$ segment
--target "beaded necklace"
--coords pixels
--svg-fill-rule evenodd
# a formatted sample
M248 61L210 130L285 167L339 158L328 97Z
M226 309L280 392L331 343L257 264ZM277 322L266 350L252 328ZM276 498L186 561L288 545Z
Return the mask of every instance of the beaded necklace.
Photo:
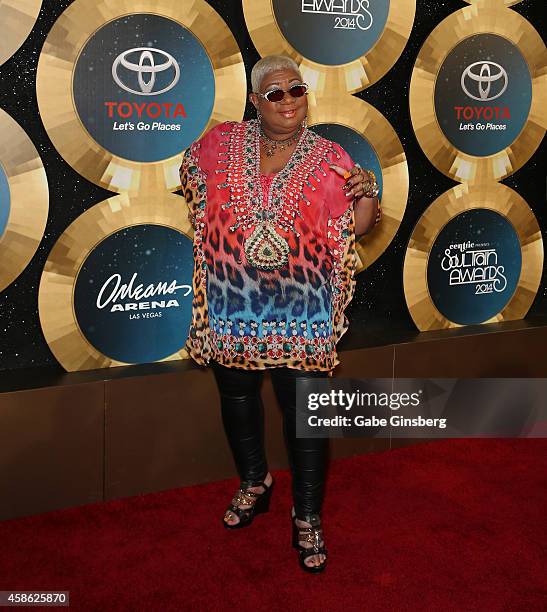
M266 155L270 157L274 156L277 151L283 152L286 148L295 143L299 141L301 128L298 128L298 130L288 138L284 140L275 140L268 137L265 133L261 126L260 131L260 135L265 148Z

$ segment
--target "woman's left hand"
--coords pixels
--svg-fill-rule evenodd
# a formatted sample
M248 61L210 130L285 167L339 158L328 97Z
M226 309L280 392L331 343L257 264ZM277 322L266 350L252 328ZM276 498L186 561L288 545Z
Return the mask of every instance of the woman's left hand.
M365 189L369 188L372 177L364 170L360 166L356 165L349 171L335 164L330 164L330 168L346 180L342 188L346 191L346 196L354 198L355 226L355 234L358 236L366 234L377 225L382 216L380 204L378 197L370 197L365 195Z
M342 189L344 189L348 198L351 196L360 199L365 195L364 191L364 187L371 179L370 175L358 165L353 166L349 171L335 164L331 164L330 168L345 179L347 179L345 184L343 185Z

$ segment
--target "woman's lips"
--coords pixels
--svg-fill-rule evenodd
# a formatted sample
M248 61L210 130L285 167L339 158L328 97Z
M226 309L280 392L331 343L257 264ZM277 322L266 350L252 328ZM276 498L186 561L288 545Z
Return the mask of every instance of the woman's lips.
M296 114L296 110L287 110L285 111L280 111L280 114L286 118L293 118Z

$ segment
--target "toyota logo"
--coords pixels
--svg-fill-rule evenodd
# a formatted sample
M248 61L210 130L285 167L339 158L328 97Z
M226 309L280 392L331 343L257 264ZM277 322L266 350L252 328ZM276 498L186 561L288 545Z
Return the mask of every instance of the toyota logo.
M461 81L462 88L466 95L475 100L482 101L491 101L501 96L506 90L508 86L508 77L507 73L503 67L495 62L487 61L478 61L468 66L462 74ZM491 95L492 84L503 79L503 84L500 91L496 95ZM473 95L466 86L466 79L473 81L474 91L478 91L479 96Z
M173 88L178 83L180 76L180 67L174 57L168 53L159 49L144 47L127 50L119 55L115 60L112 66L112 76L117 85L126 91L134 94L147 96L154 95L158 95L166 92ZM132 89L123 83L118 74L120 65L138 75L138 84L141 91ZM174 75L172 80L168 86L158 91L154 91L154 86L156 82L156 74L170 69L173 68ZM130 54L135 54L140 52L138 63L132 62L127 59ZM159 54L164 62L157 64L155 63L154 54Z

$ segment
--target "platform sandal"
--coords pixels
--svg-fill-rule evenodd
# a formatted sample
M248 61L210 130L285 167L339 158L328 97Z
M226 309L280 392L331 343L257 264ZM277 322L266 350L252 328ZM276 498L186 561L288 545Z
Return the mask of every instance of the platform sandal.
M293 531L292 540L292 544L299 554L299 561L300 565L305 571L313 573L318 573L323 571L327 564L327 556L328 552L325 546L321 525L321 520L319 514L306 514L302 520L310 524L310 527L300 527L296 525L297 516L293 515L291 509L291 516ZM325 555L323 562L318 566L305 564L309 557L320 554ZM305 547L300 544L302 541L311 543L311 547Z
M239 522L232 525L228 524L225 520L226 513L222 520L224 527L228 529L236 529L250 526L256 515L268 512L274 483L273 478L269 486L262 481L254 483L247 481L242 482L240 487L232 499L231 504L226 511L230 511L239 518ZM250 491L249 488L264 487L265 490L262 493ZM249 508L240 508L241 505L249 505Z

